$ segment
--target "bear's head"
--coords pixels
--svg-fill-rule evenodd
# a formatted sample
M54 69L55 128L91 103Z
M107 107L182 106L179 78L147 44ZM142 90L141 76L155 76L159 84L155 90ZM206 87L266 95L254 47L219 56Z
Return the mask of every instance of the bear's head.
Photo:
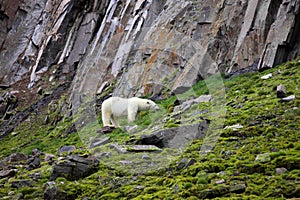
M146 103L146 109L149 110L159 110L160 109L158 105L154 102L152 100L148 100L147 98Z

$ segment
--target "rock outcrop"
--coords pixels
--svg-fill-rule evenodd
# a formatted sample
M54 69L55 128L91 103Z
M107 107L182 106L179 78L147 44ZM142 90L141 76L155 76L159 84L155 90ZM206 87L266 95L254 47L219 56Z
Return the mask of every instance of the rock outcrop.
M283 0L279 1L271 0L264 1L252 0L248 1L230 0L215 1L209 0L201 1L145 0L81 1L64 0L60 2L54 1L37 1L31 2L2 0L0 4L1 24L0 54L1 66L0 84L11 84L21 79L22 75L30 75L29 88L40 79L41 73L46 71L52 66L56 66L59 70L58 78L63 79L77 70L77 79L82 80L82 85L73 85L85 91L91 90L95 93L98 88L96 83L113 82L114 77L121 76L113 93L126 96L151 94L158 93L165 88L175 92L181 92L193 85L196 81L220 70L232 73L251 66L257 69L269 68L299 55L300 44L298 35L300 22L299 17L299 1Z

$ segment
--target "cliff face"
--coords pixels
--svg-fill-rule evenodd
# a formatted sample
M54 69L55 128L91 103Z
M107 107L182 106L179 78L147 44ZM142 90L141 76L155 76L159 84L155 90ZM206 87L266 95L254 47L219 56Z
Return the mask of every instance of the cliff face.
M189 0L37 0L33 1L13 0L0 0L0 174L0 199L160 199L255 198L296 198L300 196L300 151L299 140L300 102L299 77L300 69L299 12L300 0ZM147 111L139 112L135 121L128 124L126 117L120 120L121 128L102 127L102 121L98 111L103 100L113 95L128 97L137 96L152 98L161 109L155 112ZM274 68L278 64L294 58L298 58ZM236 76L224 76L220 72L227 74Z
M210 0L196 1L152 0L74 1L70 0L56 1L45 0L31 1L15 1L1 0L0 15L1 38L0 43L0 66L1 70L0 83L5 84L11 84L25 77L30 74L29 89L48 70L53 66L60 71L54 75L62 80L67 79L77 73L85 85L93 84L101 86L104 82L108 84L117 78L118 82L113 93L120 95L129 96L153 93L158 93L165 87L175 92L185 90L198 80L218 71L232 73L249 68L258 69L269 68L300 55L299 32L299 1L285 0L278 1L272 0L263 1L253 0L248 1L234 0ZM91 78L86 82L84 78L87 74Z

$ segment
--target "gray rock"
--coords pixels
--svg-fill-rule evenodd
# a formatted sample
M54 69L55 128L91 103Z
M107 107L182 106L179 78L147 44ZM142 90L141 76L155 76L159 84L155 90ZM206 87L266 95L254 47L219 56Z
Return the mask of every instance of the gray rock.
M0 169L3 169L6 165L7 167L8 163L16 163L23 162L27 161L27 156L25 154L19 153L14 153L9 156L3 159L0 163Z
M188 163L188 159L187 158L183 158L178 164L176 168L178 170L183 169L186 165Z
M286 97L286 93L287 94L285 86L282 84L281 84L277 86L277 91L276 89L277 95L278 98L282 98Z
M288 171L286 170L288 169L281 167L283 168L276 168L275 170L277 174L283 174Z
M280 99L280 102L287 102L291 101L295 99L295 95L290 95L290 96Z
M41 151L37 149L33 149L32 152L32 154L34 157L39 156L43 153Z
M105 126L95 132L102 134L107 134L112 132L115 128L116 127L107 126Z
M110 147L116 150L117 152L122 153L127 153L128 152L126 148L122 145L115 144L111 144Z
M30 176L33 180L37 181L35 180L42 179L42 176L40 172L35 172L37 173L29 174L29 178Z
M42 87L39 87L37 90L37 94L42 95L44 91Z
M60 156L64 154L62 153L67 153L68 154L77 149L76 148L76 147L72 145L73 146L62 146L58 151L58 155Z
M256 156L255 162L265 163L271 161L271 158L270 153L263 153L265 154L260 154Z
M16 180L11 182L11 187L19 189L19 188L26 187L32 187L33 185L33 181L31 180Z
M187 163L185 167L187 167L191 166L196 163L196 161L193 157L192 159L190 159L188 163Z
M17 97L10 92L6 92L3 96L4 97L0 97L0 120L1 118L5 119L9 119L10 116L9 115L17 106L18 101Z
M92 142L89 148L93 148L104 145L110 142L110 137L107 137L103 138L99 139L101 140L97 140Z
M225 183L225 180L223 179L219 179L221 180L216 180L214 181L216 185L217 184L221 184Z
M230 185L229 191L233 193L238 193L236 194L244 193L246 189L246 185L243 183L239 184L238 184L231 186Z
M224 129L224 130L229 129L233 129L231 130L237 131L239 129L243 128L243 126L239 124L237 124L230 126L226 126Z
M108 158L113 154L110 152L103 152L95 156L99 159L104 158Z
M123 145L123 146L127 151L132 152L144 152L161 151L161 149L153 145Z
M41 158L37 157L32 157L34 158L30 159L27 161L28 165L27 170L31 170L39 168L41 165Z
M51 154L47 154L46 152L45 156L44 160L45 158L45 161L52 161L55 157L55 156Z
M48 187L44 192L44 200L59 200L68 199L68 196L66 192L61 190L58 187L54 186L50 186L52 187Z
M272 73L268 73L270 74L267 74L261 77L261 79L266 80L272 77Z
M151 160L151 158L148 154L144 153L142 156L142 159L147 160Z
M58 177L63 177L67 179L68 180L77 180L81 178L83 178L97 171L97 169L99 162L95 157L90 157L86 158L76 155L72 155L67 158L67 160L61 161L55 165L54 164L53 170L50 176L50 180L54 180Z
M4 170L0 171L0 180L1 178L12 177L16 174L17 170L15 169L12 169L8 170Z
M210 102L212 99L213 98L212 95L202 95L198 97L198 98L190 100L184 102L180 105L175 107L173 112L179 112L179 111L183 112L189 109L192 105L201 103L206 102Z
M202 121L204 122L192 125L182 126L179 127L162 130L160 130L150 134L143 135L138 139L136 143L138 144L147 145L152 145L156 146L160 148L185 148L183 147L194 139L198 139L203 137L205 134L208 127L208 122L206 121Z

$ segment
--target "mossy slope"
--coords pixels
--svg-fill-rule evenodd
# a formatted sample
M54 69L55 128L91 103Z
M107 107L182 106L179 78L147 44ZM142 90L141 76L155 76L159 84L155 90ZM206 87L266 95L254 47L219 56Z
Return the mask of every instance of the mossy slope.
M56 185L72 199L124 199L204 199L208 198L229 199L282 199L300 197L300 146L299 142L300 122L300 92L299 88L300 76L300 57L298 59L275 68L260 72L249 73L229 78L224 80L226 91L226 115L224 127L239 124L244 127L237 130L230 129L221 129L220 137L212 152L200 159L199 152L204 140L196 140L173 162L169 166L143 174L132 174L113 169L113 166L107 166L100 164L98 172L86 178L76 181L70 181L60 178L55 181ZM8 137L0 141L1 158L15 152L21 152L29 154L32 149L37 148L44 152L55 153L60 146L72 144L79 148L83 145L76 133L66 134L72 124L70 120L62 121L55 126L45 125L41 126L43 117L39 116L35 124L25 122L16 131L17 135ZM5 179L0 180L0 197L11 198L22 192L24 199L41 199L43 195L43 186L49 179L51 168L47 163L42 163L42 167L35 170L42 173L42 179L35 182L32 187L24 187L19 190L11 187L10 182L16 179L28 179L33 172L28 172L21 167L17 175L9 181ZM283 83L287 89L287 95L295 95L296 99L289 102L280 102L276 95L276 86ZM161 107L165 107L167 111L162 118L168 118L171 125L178 124L174 116L168 114L176 99L171 97L159 103ZM147 120L147 113L143 113L137 122L141 125L152 127L158 123ZM118 130L111 134L114 140L120 142L131 139L127 133L119 138L115 134L123 131ZM192 159L196 162L188 167L177 168L183 158ZM200 81L194 89L200 94L208 93L204 83ZM210 104L203 104L192 107L200 111L211 106ZM264 81L259 77L272 72L273 77ZM188 111L184 116L190 117ZM283 174L278 169L284 169Z

